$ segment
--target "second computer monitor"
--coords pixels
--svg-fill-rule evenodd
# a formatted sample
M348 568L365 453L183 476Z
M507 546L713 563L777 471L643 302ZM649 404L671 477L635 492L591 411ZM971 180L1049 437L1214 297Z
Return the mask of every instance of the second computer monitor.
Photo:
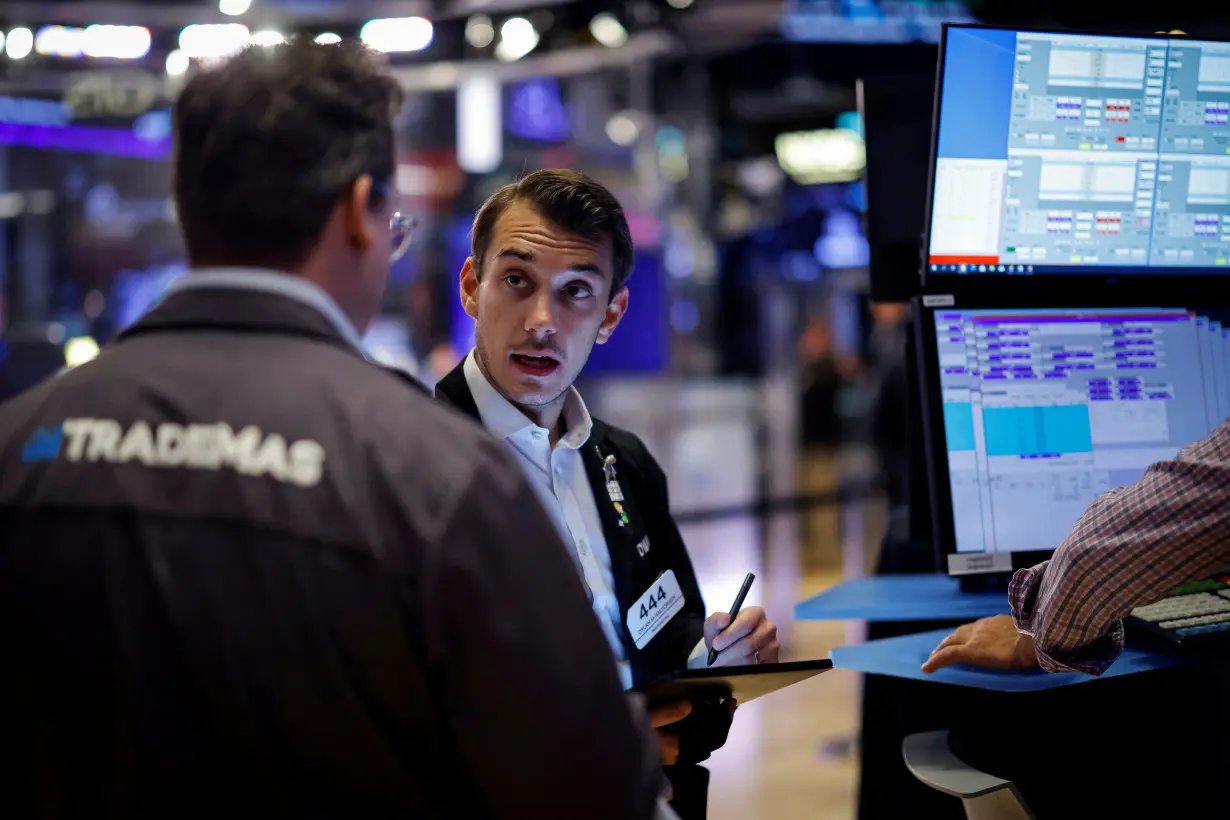
M1230 43L1154 37L1128 37L948 26L943 41L930 200L927 279L966 274L1230 274Z
M1180 449L1210 434L1230 413L1230 310L1198 307L1080 307L1019 309L954 307L927 308L920 317L921 338L937 531L951 574L999 572L1030 564L1058 546L1092 501L1107 491L1137 481L1152 463L1174 457Z

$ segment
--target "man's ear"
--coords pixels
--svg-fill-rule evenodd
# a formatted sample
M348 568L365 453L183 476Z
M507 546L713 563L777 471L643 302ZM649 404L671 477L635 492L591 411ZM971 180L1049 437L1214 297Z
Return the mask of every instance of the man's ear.
M460 274L460 296L465 312L472 318L477 319L478 309L479 273L479 265L472 256L467 258Z
M343 211L343 224L344 234L350 246L357 252L364 252L371 248L374 240L368 223L369 207L372 191L372 178L367 174L356 179L348 195L341 204Z
M622 318L628 307L629 292L626 286L622 286L607 306L606 314L598 332L596 343L603 344L607 342Z

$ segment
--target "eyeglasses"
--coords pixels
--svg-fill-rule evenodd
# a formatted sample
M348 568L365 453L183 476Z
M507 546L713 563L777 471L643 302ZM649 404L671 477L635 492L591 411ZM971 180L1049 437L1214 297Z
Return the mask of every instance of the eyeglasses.
M390 219L390 226L392 237L392 250L389 262L393 263L402 258L412 243L413 231L417 224L417 220L413 216L399 212L394 212Z
M404 256L411 244L413 231L417 224L417 219L411 215L396 211L390 217L390 229L392 237L392 250L390 256L390 263L394 263ZM372 184L372 189L385 199L391 198L393 192L389 184L376 180Z

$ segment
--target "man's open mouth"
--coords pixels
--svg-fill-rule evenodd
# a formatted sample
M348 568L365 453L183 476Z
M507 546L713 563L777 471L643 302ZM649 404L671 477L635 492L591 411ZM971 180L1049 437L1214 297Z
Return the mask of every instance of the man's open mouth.
M528 375L537 376L542 376L550 374L559 366L558 360L550 356L542 356L526 354L513 353L510 357L513 364L518 370Z

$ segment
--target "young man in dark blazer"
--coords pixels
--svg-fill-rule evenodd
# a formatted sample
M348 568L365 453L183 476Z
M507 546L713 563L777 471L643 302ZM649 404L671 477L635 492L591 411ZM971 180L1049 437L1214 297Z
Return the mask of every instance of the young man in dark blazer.
M724 611L707 617L687 550L670 512L666 476L637 435L591 417L574 385L594 346L608 341L628 306L633 249L624 211L610 192L580 172L543 169L500 189L478 210L473 229L472 255L461 270L460 291L465 310L476 322L476 348L436 386L437 397L478 420L510 446L571 550L627 688L640 686L684 668L705 666L709 648L720 650L715 667L777 662L779 648L775 628L760 607L745 607L732 624ZM694 765L725 741L731 713L682 703L661 707L652 715L675 788L674 806L684 818L703 817L708 773Z

